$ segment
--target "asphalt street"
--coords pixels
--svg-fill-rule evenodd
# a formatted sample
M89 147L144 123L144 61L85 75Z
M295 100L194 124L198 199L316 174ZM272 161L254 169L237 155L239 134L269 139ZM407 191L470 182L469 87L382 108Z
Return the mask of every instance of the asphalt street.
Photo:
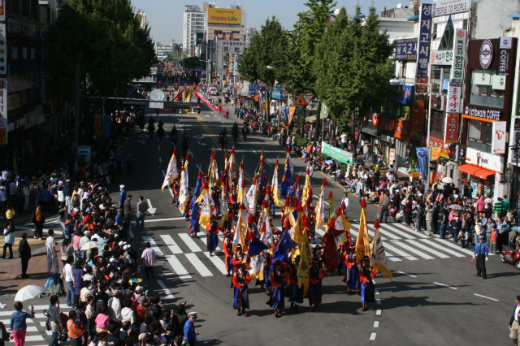
M161 142L136 128L125 147L125 153L132 153L135 160L133 173L128 177L126 171L118 180L126 185L128 193L133 195L135 203L141 194L156 209L154 215L147 215L144 232L133 234L137 242L150 241L158 254L157 279L146 282L150 290L161 295L166 305L187 301L188 311L198 311L196 330L200 345L265 345L269 344L288 345L344 345L464 345L509 344L507 324L513 311L518 288L518 270L513 266L500 263L498 255L489 257L487 281L475 276L475 264L471 262L472 251L461 248L451 241L439 239L392 222L381 226L381 231L388 258L388 266L394 274L393 280L376 277L376 301L368 311L362 312L358 294L348 295L341 276L331 276L324 279L324 293L320 313L312 313L306 302L298 314L291 314L288 308L282 318L275 318L272 310L266 303L268 297L252 284L250 290L250 317L237 316L232 307L233 294L230 285L230 278L225 276L223 251L217 251L215 256L208 256L203 231L200 239L192 239L187 234L189 226L172 202L171 192L159 189L172 152L169 139L164 137ZM190 135L191 150L189 166L189 186L194 187L198 170L206 171L209 164L210 150L215 150L219 167L223 167L224 155L218 148L218 134L226 127L228 134L228 142L233 143L230 134L233 123L237 120L232 111L229 120L204 106L200 117L195 113L174 114L166 112L159 115L168 134L174 123L179 131L179 146L184 129ZM250 134L245 142L242 138L235 146L237 163L243 160L249 187L263 149L266 169L270 180L276 158L280 161L279 176L281 180L286 151L268 137ZM45 345L50 339L42 326L43 316L37 316L28 333L28 346ZM356 197L350 194L349 220L353 221L352 236L357 235L360 207ZM0 301L7 305L0 310L0 319L6 323L12 311L12 296L3 296ZM338 207L344 190L327 180L325 197L331 189ZM317 197L324 175L316 170L312 179L313 191ZM367 205L367 212L370 232L377 213L377 206ZM304 177L305 165L293 156L294 172ZM42 298L27 302L43 309L49 300ZM57 220L50 218L46 227L57 227ZM114 191L114 200L119 199Z

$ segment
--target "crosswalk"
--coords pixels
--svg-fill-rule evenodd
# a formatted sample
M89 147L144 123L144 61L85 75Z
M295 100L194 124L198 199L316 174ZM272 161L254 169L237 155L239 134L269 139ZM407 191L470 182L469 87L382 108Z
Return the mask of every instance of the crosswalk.
M47 331L45 325L47 318L43 313L43 310L47 310L50 306L47 304L43 304L41 305L35 305L35 317L32 319L27 319L27 332L25 340L25 344L29 346L47 346L50 341L52 333L51 331ZM0 321L3 322L7 329L10 330L10 318L15 309L11 310L0 311ZM60 307L61 311L67 314L70 308L65 305ZM49 301L48 298L41 298L41 302ZM24 309L29 312L29 306L25 306Z
M201 232L201 238L192 238L188 233L155 234L135 234L136 241L149 242L156 253L159 261L167 263L166 275L174 275L183 280L188 280L194 277L208 278L214 276L227 274L223 257L222 246L217 247L216 251L212 257L206 250L206 241L205 232ZM462 248L450 239L440 240L437 235L429 236L422 232L418 232L400 223L380 223L380 231L388 260L394 262L460 258L472 256L474 252L470 249ZM351 219L351 234L354 241L357 237L359 230L359 222ZM321 238L325 233L325 227L316 231L316 237ZM368 231L371 240L374 236L373 228L370 224ZM223 238L222 232L219 236L221 245ZM55 226L51 223L49 227Z

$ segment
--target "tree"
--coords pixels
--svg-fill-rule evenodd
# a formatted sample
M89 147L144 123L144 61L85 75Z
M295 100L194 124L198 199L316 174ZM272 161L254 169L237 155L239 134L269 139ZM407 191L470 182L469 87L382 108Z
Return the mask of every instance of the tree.
M307 92L315 93L315 86L316 76L312 68L314 60L316 57L316 47L320 42L324 34L325 27L331 16L333 7L337 5L334 0L310 0L305 4L310 10L298 14L299 19L294 27L294 31L290 37L290 44L288 52L288 63L290 70L288 81L292 90L297 94Z
M260 32L254 35L251 40L249 47L244 52L240 59L238 69L239 73L247 80L251 82L255 82L260 79L270 85L274 84L275 80L279 80L278 76L282 76L286 72L285 65L285 57L284 52L286 48L286 36L285 31L277 18L273 16L270 20L269 17L261 28ZM266 68L269 66L275 69Z
M379 32L379 24L374 7L370 8L370 13L363 23L360 14L360 8L356 7L356 16L350 19L346 16L346 12L343 8L334 22L329 24L321 42L318 47L314 66L314 72L317 76L316 85L317 96L327 104L330 113L340 128L348 133L353 134L356 127L360 130L363 118L372 109L381 106L394 91L388 81L393 75L393 66L390 57L393 47L388 43L388 34Z
M155 54L148 26L142 28L129 0L70 0L60 11L60 15L57 19L49 28L48 37L45 43L45 50L46 54L44 62L48 77L48 89L51 97L62 97L70 101L74 95L74 86L75 66L80 64L81 94L98 94L109 96L125 92L128 83L135 79L148 75L155 58Z

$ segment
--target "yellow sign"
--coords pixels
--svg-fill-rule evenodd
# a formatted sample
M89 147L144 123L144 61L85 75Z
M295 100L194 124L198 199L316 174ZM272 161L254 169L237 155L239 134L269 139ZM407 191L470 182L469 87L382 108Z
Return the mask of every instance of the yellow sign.
M208 8L208 24L227 25L241 25L241 21L242 9L234 9L212 8Z

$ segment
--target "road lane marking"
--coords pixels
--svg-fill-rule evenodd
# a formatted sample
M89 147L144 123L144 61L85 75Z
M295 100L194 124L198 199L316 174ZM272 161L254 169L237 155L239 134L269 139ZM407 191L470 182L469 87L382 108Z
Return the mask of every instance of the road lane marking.
M141 237L144 242L149 242L151 246L155 251L157 255L164 256L163 252L161 250L157 244L153 239L151 236L142 235Z
M441 283L437 282L433 282L433 284L449 288L453 290L457 290L459 288L452 287L448 285Z
M407 245L402 241L392 241L393 244L396 244L404 248L408 251L413 253L425 259L434 259L433 257L415 248L415 246L419 247L419 244L415 244L416 240L407 240L407 242L411 242L413 246L409 246ZM448 257L444 255L446 258Z
M456 249L461 252L465 253L471 256L473 256L473 251L462 248L460 245L455 245L453 241L449 240L445 240L437 238L434 238L435 241L440 242L449 247Z
M384 245L384 247L390 250L394 253L409 260L413 261L418 260L416 257L412 256L405 252L388 244L390 242L386 242Z
M376 304L381 305L381 299L376 299Z
M382 312L382 310L381 309L377 309L376 312L376 316L381 316Z
M170 292L169 290L163 282L162 280L157 280L158 284L162 287L166 294L165 298L168 299L174 299L174 297Z
M213 276L213 275L209 269L203 264L197 256L197 255L193 253L188 253L190 254L185 254L185 255L201 276L205 277L209 276Z
M165 256L169 263L172 268L179 278L183 279L187 279L192 277L191 276L175 255L167 255Z
M219 257L215 255L211 256L210 255L208 252L204 252L204 253L208 259L212 262L223 275L225 275L228 273L225 267L225 264L223 260Z
M422 239L420 240L431 246L439 249L456 257L465 257L464 255L456 251L450 250L452 249L447 249L443 246L440 244L429 239Z
M373 329L374 328L378 328L380 323L379 321L374 321Z
M174 255L183 253L182 249L180 248L170 235L161 235L161 237L166 245Z
M201 249L195 242L191 237L191 236L185 233L180 233L179 236L190 249L193 252L199 252L203 251Z
M498 302L499 300L497 299L482 295L476 294L477 293L473 294L478 297L480 297L486 299L487 299Z
M408 276L412 277L417 278L417 276L403 272L404 271L397 271L397 272L406 276Z
M385 254L388 259L394 262L397 262L402 261L401 259L390 253L386 251L386 244L385 247ZM358 232L356 231L351 227L350 233L356 237L358 236Z
M153 208L152 204L150 199L147 199L148 204L149 208L148 211L149 211L151 215L155 215L155 213L157 209L158 208Z
M185 217L178 217L174 218L169 218L151 219L145 219L145 223L162 222L168 221L172 221L185 220Z
M376 334L375 332L371 332L369 340L372 341L374 341L376 338Z

